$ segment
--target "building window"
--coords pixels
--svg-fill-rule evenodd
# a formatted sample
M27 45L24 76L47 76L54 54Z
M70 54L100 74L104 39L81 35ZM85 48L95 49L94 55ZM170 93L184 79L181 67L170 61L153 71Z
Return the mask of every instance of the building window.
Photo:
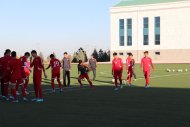
M125 42L124 37L124 19L120 19L119 22L119 44L120 46L124 46L124 40Z
M118 54L121 56L125 55L121 52Z
M127 19L127 46L132 46L132 19Z
M144 35L144 41L143 39L144 45L148 45L149 43L149 36L148 35Z
M160 55L160 52L155 52L155 55Z
M155 45L160 45L160 17L155 17Z
M149 18L145 17L143 20L143 44L145 45L149 45Z

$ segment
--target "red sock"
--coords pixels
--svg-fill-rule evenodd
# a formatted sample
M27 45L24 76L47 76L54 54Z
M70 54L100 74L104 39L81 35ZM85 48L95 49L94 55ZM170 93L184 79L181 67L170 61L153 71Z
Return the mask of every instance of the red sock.
M27 89L29 81L29 79L26 79L25 81L24 88Z
M58 84L60 89L62 88L62 85L60 79L57 79Z
M22 94L23 97L26 97L26 93L25 88L24 86L21 86Z
M117 88L118 87L117 78L116 76L115 81L115 87Z
M19 85L20 84L16 83L16 91L18 91Z
M7 97L8 95L8 84L4 84L4 96Z
M52 89L54 90L55 88L54 79L51 80Z
M39 98L42 99L43 98L42 93L42 88L40 83L38 86Z

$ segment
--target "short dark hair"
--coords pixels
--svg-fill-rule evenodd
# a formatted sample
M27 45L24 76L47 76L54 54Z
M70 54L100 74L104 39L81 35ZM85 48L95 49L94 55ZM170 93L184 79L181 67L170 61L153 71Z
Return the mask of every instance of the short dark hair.
M66 55L69 53L65 52L63 53Z
M114 51L113 56L117 56L117 53L115 52Z
M31 54L35 53L33 54L37 54L37 51L36 50L32 50L31 53Z
M16 57L16 52L14 51L12 51L11 54L12 57Z
M5 52L5 54L11 53L11 50L10 49L6 49Z
M148 54L150 52L146 51L145 50L144 54Z
M126 54L129 56L131 56L133 54L130 52Z
M55 56L56 55L52 54L51 53L50 58L54 58Z
M30 54L31 53L27 52L23 55L28 56L30 56Z
M79 64L83 63L82 62L82 60L79 60Z

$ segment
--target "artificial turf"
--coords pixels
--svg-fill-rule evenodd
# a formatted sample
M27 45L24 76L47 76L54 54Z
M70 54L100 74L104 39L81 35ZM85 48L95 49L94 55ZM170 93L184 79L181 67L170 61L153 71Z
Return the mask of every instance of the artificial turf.
M110 69L111 65L99 65L98 70L97 81L93 83L97 85L95 88L91 89L87 86L82 89L77 87L65 88L63 93L59 93L51 94L46 91L44 93L45 103L36 103L30 102L26 103L22 102L16 104L8 102L0 101L0 127L11 127L15 126L22 127L63 127L128 127L180 127L190 127L190 89L190 72L165 72L167 68L178 70L176 69L190 69L190 64L167 64L163 65L156 65L156 69L152 74L153 78L151 82L152 88L148 89L144 89L144 80L137 64L136 69L139 81L134 82L135 86L130 88L126 86L118 91L114 91L113 83L112 85L111 80L112 78ZM73 65L72 70L72 84L77 86L76 75L77 77L76 65ZM43 89L49 89L49 79L43 80ZM31 99L34 95L31 93L28 98ZM30 89L32 90L32 85L30 85ZM125 78L126 74L122 77ZM50 75L49 71L47 75Z

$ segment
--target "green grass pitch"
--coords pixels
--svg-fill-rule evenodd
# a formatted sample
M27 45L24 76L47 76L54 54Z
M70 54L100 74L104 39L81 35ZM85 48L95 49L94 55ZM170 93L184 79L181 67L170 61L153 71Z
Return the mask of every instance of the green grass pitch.
M96 86L95 88L91 89L87 86L82 89L79 89L76 77L78 76L76 65L72 65L71 82L74 87L70 88L65 88L63 93L58 92L54 94L49 93L49 91L44 91L44 92L45 103L37 103L29 102L27 103L21 102L17 104L0 101L0 127L11 127L15 126L22 127L53 127L115 127L167 127L190 127L190 89L190 64L159 64L155 65L155 70L152 74L151 85L152 86L149 90L144 88L144 79L142 73L139 68L139 65L136 65L136 71L138 78L137 82L133 82L134 87L128 87L126 86L118 91L115 91L111 80L112 79L111 70L111 65L107 64L99 64L97 72L97 80L93 82ZM48 74L48 79L42 81L43 90L50 89L50 80L51 74L49 69ZM176 72L166 72L167 67L168 68ZM126 79L126 73L124 70L123 79ZM34 95L32 92L29 96L30 100ZM183 72L177 72L178 69L183 69ZM32 90L32 82L30 82L30 90ZM187 73L185 68L189 70ZM83 83L87 85L87 81Z

